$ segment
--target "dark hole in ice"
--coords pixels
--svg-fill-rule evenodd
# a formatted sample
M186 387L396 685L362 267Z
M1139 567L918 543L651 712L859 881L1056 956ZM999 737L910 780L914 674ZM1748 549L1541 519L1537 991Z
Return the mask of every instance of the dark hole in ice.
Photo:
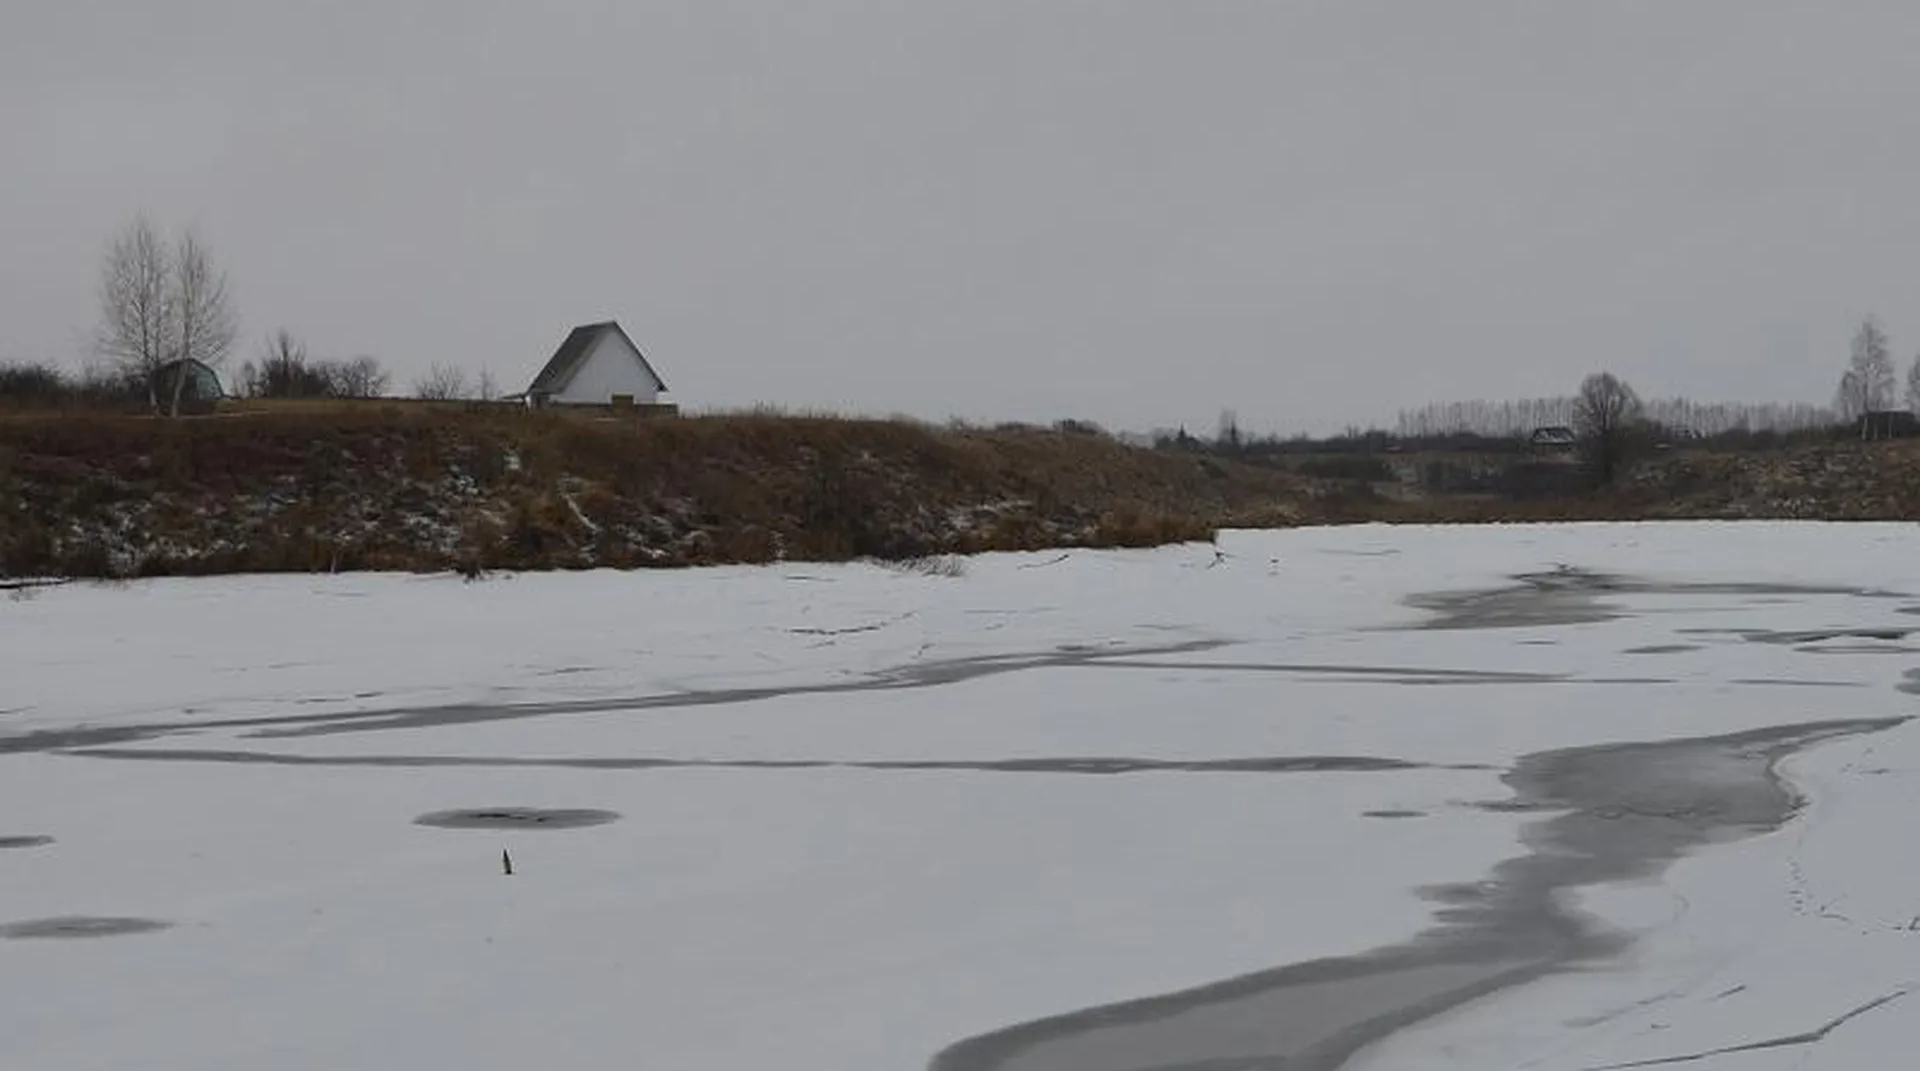
M616 812L593 809L546 809L519 807L496 807L440 811L422 815L415 820L416 824L438 828L459 829L564 829L597 825L615 821L620 817Z
M45 846L54 843L54 838L50 836L38 835L6 835L0 837L0 850L13 849L21 849Z
M1501 799L1476 802L1470 805L1482 810L1497 813L1527 813L1566 809L1548 802L1518 799Z
M1380 819L1405 819L1427 817L1426 812L1417 810L1405 809L1377 809L1363 812L1364 817Z
M1823 643L1834 640L1850 638L1898 643L1920 630L1899 628L1862 627L1786 631L1764 630L1745 630L1742 637L1751 642L1793 646Z
M1424 899L1442 904L1459 905L1469 905L1485 903L1491 899L1497 890L1496 882L1464 882L1435 884L1418 887L1417 891Z
M13 939L71 939L103 937L153 932L168 928L171 924L163 921L143 918L70 916L25 921L0 925L0 938Z

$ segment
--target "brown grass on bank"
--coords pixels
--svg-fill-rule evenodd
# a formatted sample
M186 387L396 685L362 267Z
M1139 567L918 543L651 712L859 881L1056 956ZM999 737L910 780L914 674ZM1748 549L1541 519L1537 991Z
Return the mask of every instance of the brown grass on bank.
M96 413L0 415L0 573L107 574L385 568L634 566L870 557L900 560L955 552L1071 545L1145 546L1210 537L1224 519L1272 511L1290 492L1290 478L1273 471L1128 447L1104 436L1023 429L941 429L909 422L753 414L667 419L606 418L472 406L373 405L299 407L180 420Z
M918 422L756 412L664 419L476 404L371 401L249 405L186 421L97 411L0 410L0 576L104 576L261 571L628 567L807 559L929 560L957 553L1069 546L1145 546L1210 538L1218 528L1353 523L1482 523L1743 517L1904 518L1920 517L1920 442L1815 444L1766 454L1685 451L1648 459L1611 491L1519 500L1492 495L1431 494L1383 481L1308 476L1201 454L1136 449L1084 428L937 427Z

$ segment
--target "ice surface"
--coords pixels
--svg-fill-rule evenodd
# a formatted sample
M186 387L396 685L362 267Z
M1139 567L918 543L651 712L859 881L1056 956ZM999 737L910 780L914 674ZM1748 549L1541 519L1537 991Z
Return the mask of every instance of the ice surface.
M1916 700L1898 689L1920 660L1920 533L1906 525L1752 524L1325 529L1226 533L1220 549L983 556L956 578L864 565L510 576L482 582L403 576L237 578L63 587L0 603L0 833L53 842L0 855L0 924L69 918L153 919L165 928L78 940L0 940L0 1027L8 1068L432 1067L920 1068L947 1045L1012 1024L1406 940L1434 921L1421 887L1482 880L1541 815L1479 806L1511 798L1501 772L1542 749L1726 733L1785 723L1907 714ZM1367 1048L1363 1068L1580 1068L1681 1055L1806 1031L1920 980L1920 861L1907 828L1920 792L1920 730L1910 727L1823 744L1785 764L1809 805L1782 831L1699 851L1648 883L1585 889L1579 905L1636 940L1616 958L1497 993ZM1899 1000L1805 1045L1724 1058L1741 1066L1882 1067L1901 1047ZM1511 588L1518 573L1564 577L1547 596L1508 592L1527 612L1441 630L1411 596ZM606 810L619 819L573 829L441 829L414 824L432 811L514 808Z

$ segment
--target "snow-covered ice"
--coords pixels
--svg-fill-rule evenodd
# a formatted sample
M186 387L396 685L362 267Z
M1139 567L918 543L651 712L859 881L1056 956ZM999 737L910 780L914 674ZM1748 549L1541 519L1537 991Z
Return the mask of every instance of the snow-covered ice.
M1214 547L981 556L957 577L861 564L456 578L370 575L212 579L66 586L0 602L0 925L86 918L158 921L144 933L0 939L0 1065L30 1069L436 1067L917 1069L953 1044L1018 1024L1408 941L1435 923L1434 887L1481 883L1548 814L1481 806L1513 798L1502 774L1536 752L1910 713L1920 666L1920 532L1907 525L1746 524L1342 528L1226 533ZM1920 725L1903 725L1810 745L1781 764L1806 806L1780 829L1697 849L1649 879L1584 887L1573 898L1598 930L1634 937L1622 948L1393 1032L1353 1058L1361 1068L1591 1068L1698 1054L1807 1033L1889 996L1813 1041L1694 1061L1687 1066L1880 1068L1904 1050L1902 992L1920 982L1920 857L1908 818L1920 803ZM514 807L610 809L619 820L578 829L439 829L413 821L435 810ZM1513 588L1516 574L1544 574L1521 596L1426 597ZM1127 1069L1172 1066L1143 1048Z

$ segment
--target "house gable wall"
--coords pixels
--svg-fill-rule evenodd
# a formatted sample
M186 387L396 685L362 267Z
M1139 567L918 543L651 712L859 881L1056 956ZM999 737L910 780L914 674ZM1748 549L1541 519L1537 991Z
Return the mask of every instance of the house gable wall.
M552 396L552 401L564 404L607 405L616 394L631 395L636 404L656 403L659 394L658 385L638 354L617 331L604 331L599 337L565 388Z

